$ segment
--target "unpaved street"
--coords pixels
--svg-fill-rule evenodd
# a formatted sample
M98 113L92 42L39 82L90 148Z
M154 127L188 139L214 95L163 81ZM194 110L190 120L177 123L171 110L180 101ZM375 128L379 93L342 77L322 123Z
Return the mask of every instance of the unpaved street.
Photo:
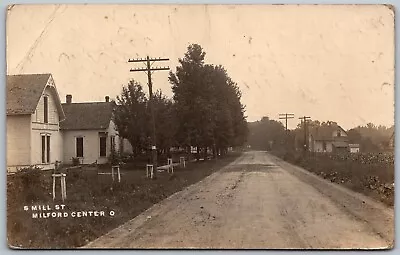
M316 179L263 152L246 152L233 163L196 184L191 186L156 205L134 219L91 243L85 247L124 248L259 248L265 249L272 248L383 248L393 244L393 211L360 195L338 189L335 185L325 184L323 180ZM318 185L325 188L317 190Z

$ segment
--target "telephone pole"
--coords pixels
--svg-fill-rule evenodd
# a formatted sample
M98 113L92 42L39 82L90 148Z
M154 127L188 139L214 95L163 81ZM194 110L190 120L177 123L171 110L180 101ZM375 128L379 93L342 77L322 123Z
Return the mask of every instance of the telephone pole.
M307 134L308 132L307 121L312 118L311 117L305 116L298 118L301 119L303 123L304 127L304 143L303 145L304 147L304 151L305 153L308 149L308 141Z
M279 114L279 119L285 119L285 129L287 134L288 132L288 126L287 128L288 123L288 119L292 119L294 118L294 114L290 113L285 113L283 114Z
M156 127L154 111L153 97L152 82L152 73L155 71L170 70L170 67L152 67L153 64L158 61L169 61L169 58L150 58L148 55L145 59L139 58L141 59L129 59L128 62L132 63L140 62L145 64L145 68L134 68L130 69L130 72L144 72L147 74L148 80L149 95L150 99L149 101L151 114L152 138L151 136L152 144L151 149L152 151L151 156L152 154L153 172L153 178L156 178L157 172L157 158L156 135Z
M285 129L286 133L285 140L285 146L286 150L288 149L289 145L289 140L288 123L288 119L292 119L294 118L294 114L292 113L281 113L283 114L279 114L279 119L285 119Z

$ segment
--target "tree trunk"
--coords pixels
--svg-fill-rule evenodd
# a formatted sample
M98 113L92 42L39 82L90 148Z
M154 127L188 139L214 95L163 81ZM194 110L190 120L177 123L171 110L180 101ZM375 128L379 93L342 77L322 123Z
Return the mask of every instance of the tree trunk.
M169 147L168 146L166 150L168 158L172 158L171 148Z
M221 156L226 156L227 152L227 147L223 147L221 150Z

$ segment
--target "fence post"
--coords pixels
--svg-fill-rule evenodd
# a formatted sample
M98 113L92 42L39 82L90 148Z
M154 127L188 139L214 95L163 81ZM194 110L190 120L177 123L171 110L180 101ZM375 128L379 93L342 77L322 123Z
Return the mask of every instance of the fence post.
M60 173L62 174L52 174L53 182L53 200L55 200L56 196L56 178L59 177L60 177L61 195L63 201L67 198L66 185L66 174Z
M173 172L173 165L172 158L168 158L168 172L174 173Z
M184 169L186 166L185 157L180 157L180 164Z
M154 175L153 170L154 172L153 168L153 165L151 164L147 164L146 167L146 174L147 178L153 178L153 173Z
M62 198L63 202L67 197L66 186L66 174L61 174L62 192Z
M55 175L54 174L52 175L53 181L53 200L55 200L55 196L56 186L55 179Z
M118 176L118 182L121 182L120 167L118 166L117 166Z

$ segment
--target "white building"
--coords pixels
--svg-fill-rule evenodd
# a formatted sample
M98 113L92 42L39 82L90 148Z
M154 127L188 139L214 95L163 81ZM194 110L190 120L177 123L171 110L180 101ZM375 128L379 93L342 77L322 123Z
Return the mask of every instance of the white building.
M6 112L7 116L7 171L16 171L18 167L23 167L32 165L36 165L45 169L49 169L54 168L55 162L61 160L63 156L62 143L62 138L59 126L60 121L64 120L65 116L55 84L51 74L30 74L26 75L7 75L7 108Z
M107 96L105 102L79 103L72 103L72 96L67 94L66 103L62 104L51 74L29 74L25 75L7 75L7 171L15 171L19 168L34 165L38 166L44 169L53 169L57 161L69 164L73 163L73 158L78 158L81 164L90 164L96 162L100 164L108 162L112 147L117 151L127 153L132 152L132 147L126 139L119 139L112 117L115 104L109 101Z
M330 124L317 127L310 128L309 133L309 150L313 152L343 152L348 151L348 136L346 131L341 127L335 123L328 123Z
M117 151L119 147L119 141L112 118L113 111L115 104L109 101L107 96L105 102L76 103L72 103L72 95L66 95L66 103L62 104L66 116L66 120L59 124L63 134L63 163L72 163L74 158L78 158L81 164L90 164L96 162L100 164L107 162L110 155L112 147Z
M360 152L360 145L358 144L349 144L349 147L350 153L356 153Z

